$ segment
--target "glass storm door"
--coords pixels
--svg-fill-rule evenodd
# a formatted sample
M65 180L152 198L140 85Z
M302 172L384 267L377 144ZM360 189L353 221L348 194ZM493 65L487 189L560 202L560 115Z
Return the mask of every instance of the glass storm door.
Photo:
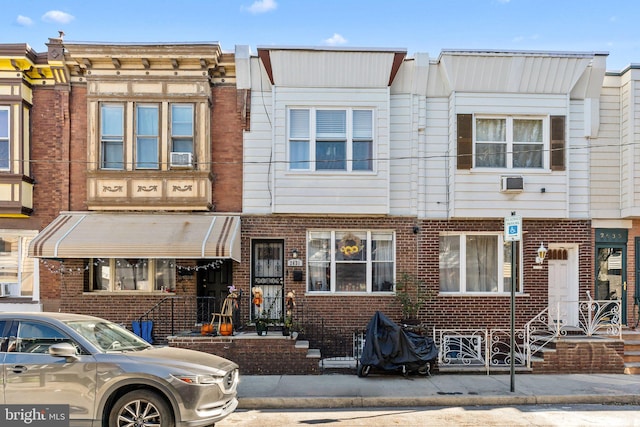
M284 286L284 240L254 240L252 243L252 281L251 283L252 299L251 319L254 320L258 317L268 318L274 321L279 321L283 318ZM259 306L253 303L254 290L258 288L262 289L262 304Z

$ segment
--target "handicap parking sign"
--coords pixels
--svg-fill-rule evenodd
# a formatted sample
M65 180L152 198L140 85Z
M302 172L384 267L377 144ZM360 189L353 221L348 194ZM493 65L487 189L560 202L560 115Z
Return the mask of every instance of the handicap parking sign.
M504 230L505 241L520 241L522 237L522 220L521 216L514 215L505 217L504 222L505 232Z

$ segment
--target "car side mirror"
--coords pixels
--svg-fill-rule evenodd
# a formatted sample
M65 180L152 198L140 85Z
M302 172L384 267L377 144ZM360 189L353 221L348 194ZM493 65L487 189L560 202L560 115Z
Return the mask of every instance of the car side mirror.
M78 360L76 348L71 344L67 342L62 342L60 343L52 344L49 348L49 354L55 357L63 357L67 358L67 361Z

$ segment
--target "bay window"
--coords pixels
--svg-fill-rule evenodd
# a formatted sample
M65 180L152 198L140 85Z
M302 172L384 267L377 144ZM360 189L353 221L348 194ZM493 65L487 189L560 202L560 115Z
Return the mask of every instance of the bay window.
M175 291L176 269L175 260L171 259L117 258L119 259L96 259L92 261L92 290L97 291Z
M511 241L507 244L504 243L502 234L490 234L471 233L467 234L442 234L439 239L439 261L440 291L455 293L502 293L511 291L511 270L515 268L517 292L521 292L520 263L520 242L516 242L516 266L511 266Z
M10 127L9 108L7 107L0 107L0 170L9 170L10 166L10 136L9 131Z
M290 170L361 171L373 171L373 111L369 109L299 109L295 108L289 110L289 141L288 145Z
M307 248L308 258L308 290L324 292L392 292L395 275L395 241L393 232L385 231L357 231L309 231Z
M161 166L161 159L164 154L169 158L169 167L173 162L171 153L186 153L186 159L177 160L180 167L191 167L195 149L194 145L195 131L195 105L183 103L137 103L129 100L128 102L105 102L100 104L100 133L99 140L100 168L104 170L124 170L126 166L132 164L134 169L143 170L159 170ZM133 120L126 119L133 116ZM133 160L127 158L134 156ZM0 136L2 130L0 125ZM0 156L2 151L0 146Z

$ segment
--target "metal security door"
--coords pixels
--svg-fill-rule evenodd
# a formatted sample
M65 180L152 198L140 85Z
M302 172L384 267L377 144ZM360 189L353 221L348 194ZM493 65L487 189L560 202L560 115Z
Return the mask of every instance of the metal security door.
M253 240L252 245L252 296L255 289L259 287L262 291L262 304L259 306L252 304L251 319L254 320L258 317L267 318L273 321L280 321L283 317L284 287L284 240Z

